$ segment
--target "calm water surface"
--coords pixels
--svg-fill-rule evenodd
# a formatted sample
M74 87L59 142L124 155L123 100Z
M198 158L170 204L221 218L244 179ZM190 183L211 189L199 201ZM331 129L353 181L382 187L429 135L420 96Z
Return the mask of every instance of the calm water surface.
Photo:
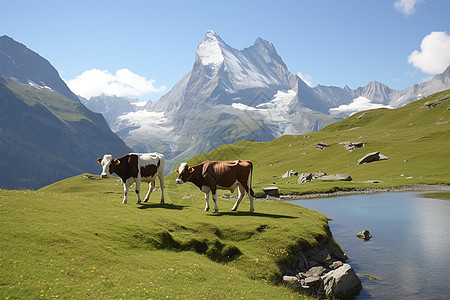
M406 192L404 193L388 193L368 195L358 195L308 200L290 201L295 204L319 211L334 220L329 223L334 237L349 257L348 261L353 267L362 281L363 289L358 299L450 299L450 201L425 198L420 194ZM356 233L365 229L369 230L373 236L371 240L366 242L356 237ZM370 280L362 274L369 274L375 276L378 280Z

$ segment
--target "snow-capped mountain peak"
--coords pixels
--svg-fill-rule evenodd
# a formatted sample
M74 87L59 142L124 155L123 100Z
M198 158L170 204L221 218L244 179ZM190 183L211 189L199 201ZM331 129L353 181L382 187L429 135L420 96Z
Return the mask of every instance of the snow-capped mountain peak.
M263 89L270 89L270 96L283 89L290 90L294 77L288 70L272 43L261 38L257 38L253 45L242 50L235 49L224 42L216 32L212 31L208 31L199 46L196 53L196 60L190 80L191 86L203 90L205 95L210 95L215 88L223 89L229 94L234 94L239 93L244 90L256 89L254 95L246 94L246 104L251 103L254 97ZM225 103L229 105L230 99L223 99L223 97L218 97L216 103ZM235 95L234 98L241 96ZM253 103L256 105L261 103Z
M222 53L222 48L225 44L221 38L213 31L209 30L205 35L205 37L198 47L197 52L197 57L201 63L205 66L216 67L224 62L224 57Z

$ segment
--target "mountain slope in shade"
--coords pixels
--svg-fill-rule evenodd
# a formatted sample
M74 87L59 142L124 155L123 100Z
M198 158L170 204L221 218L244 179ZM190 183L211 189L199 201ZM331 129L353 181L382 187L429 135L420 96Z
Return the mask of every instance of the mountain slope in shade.
M96 159L106 153L118 155L131 151L119 137L111 131L103 116L87 109L67 87L57 74L56 70L44 59L30 50L8 38L7 47L0 43L0 53L7 53L12 48L25 54L11 56L1 55L0 76L0 153L2 159L0 163L0 188L15 189L36 189L67 177L86 172L95 173L99 171ZM15 66L13 74L10 66ZM38 73L41 68L43 73ZM42 83L37 84L35 80Z

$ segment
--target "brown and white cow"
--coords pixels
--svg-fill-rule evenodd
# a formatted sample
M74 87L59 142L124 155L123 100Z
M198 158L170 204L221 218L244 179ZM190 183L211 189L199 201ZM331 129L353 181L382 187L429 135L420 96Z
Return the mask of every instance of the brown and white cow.
M229 190L233 193L236 188L238 188L238 198L231 211L236 211L246 191L250 199L250 212L254 212L253 201L254 193L251 186L253 166L251 162L247 160L239 160L235 161L206 161L200 164L190 167L186 163L182 163L177 171L178 175L176 182L178 184L182 184L187 182L191 182L197 186L201 191L205 193L206 204L205 211L209 211L209 193L211 191L215 205L214 212L218 212L217 199L217 189L222 189Z
M98 158L98 163L102 164L102 169L101 178L108 178L112 173L116 173L122 180L124 187L124 193L123 204L127 204L128 189L135 181L136 185L135 190L138 198L137 203L138 204L142 203L139 194L141 181L149 183L149 190L143 202L147 202L151 193L154 189L156 176L159 180L161 188L161 203L164 203L164 163L165 159L163 155L159 153L147 153L141 154L131 153L114 160L111 154L105 154L103 158Z

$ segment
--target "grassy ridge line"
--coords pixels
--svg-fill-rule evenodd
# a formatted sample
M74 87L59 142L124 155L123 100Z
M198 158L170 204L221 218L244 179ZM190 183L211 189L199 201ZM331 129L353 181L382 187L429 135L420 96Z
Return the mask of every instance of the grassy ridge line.
M235 200L219 199L220 214L204 213L204 197L197 189L187 185L180 187L173 182L167 181L167 205L159 204L160 191L156 191L150 198L150 203L140 206L131 203L136 199L131 196L128 206L121 204L122 186L117 178L101 179L97 175L91 180L80 175L61 181L37 191L0 191L0 234L6 242L1 244L0 299L75 298L126 299L160 299L168 297L172 299L304 299L285 287L274 285L280 278L278 263L288 260L293 251L317 245L322 240L330 236L327 220L322 214L283 202L257 201L257 213L248 214L249 202L244 200L239 212L229 212Z

